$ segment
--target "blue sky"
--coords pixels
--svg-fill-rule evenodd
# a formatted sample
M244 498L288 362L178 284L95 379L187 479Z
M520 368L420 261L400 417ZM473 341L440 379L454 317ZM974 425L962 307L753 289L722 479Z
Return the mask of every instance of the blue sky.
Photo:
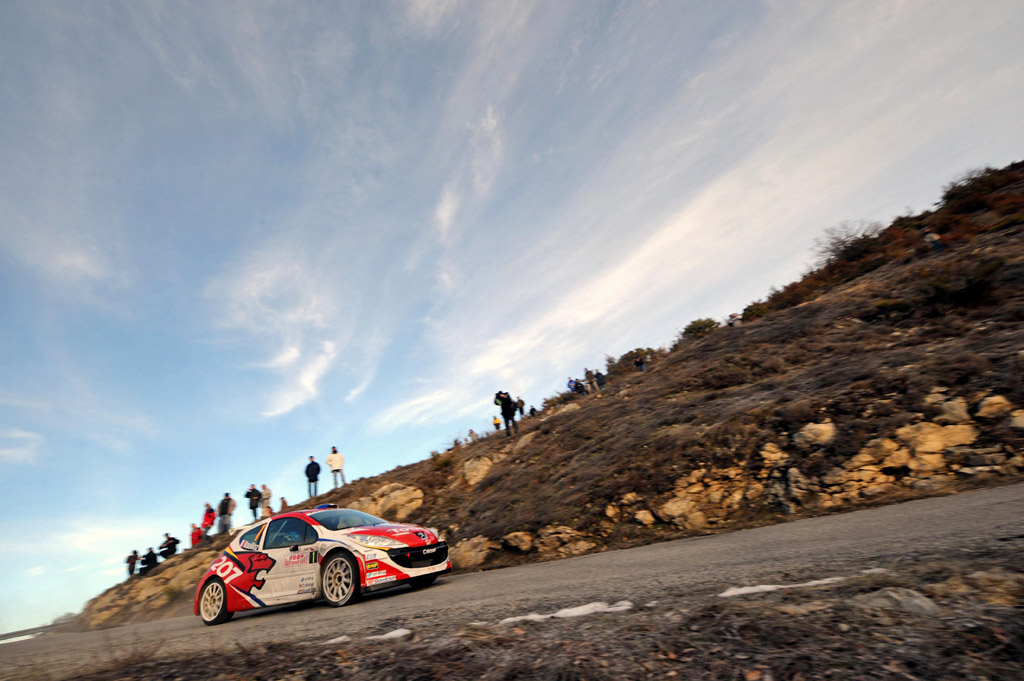
M205 503L263 482L294 503L304 497L303 463L336 445L346 456L350 479L424 458L470 428L487 429L493 392L502 388L537 405L573 375L636 346L665 345L694 317L724 317L799 275L821 230L846 220L883 220L932 206L945 184L966 170L1024 158L1024 8L1018 0L830 2L569 2L21 2L0 5L0 475L6 512L0 520L0 631L36 625L73 609L122 577L125 553L158 544L164 530L184 539Z

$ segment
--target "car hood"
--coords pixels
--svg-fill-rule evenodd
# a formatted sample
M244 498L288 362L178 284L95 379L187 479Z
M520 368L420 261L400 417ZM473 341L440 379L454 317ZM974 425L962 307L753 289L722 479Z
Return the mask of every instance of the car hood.
M364 526L349 528L340 531L344 535L359 534L390 537L412 547L423 546L438 543L439 537L433 530L419 526L404 524L393 524L389 523L369 526Z

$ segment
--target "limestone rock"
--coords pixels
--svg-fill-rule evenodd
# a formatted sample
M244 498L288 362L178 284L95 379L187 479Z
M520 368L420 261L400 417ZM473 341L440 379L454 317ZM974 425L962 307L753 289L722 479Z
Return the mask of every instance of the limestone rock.
M518 439L512 448L512 452L517 453L528 447L531 442L537 435L537 431L532 431L525 434L518 438Z
M1019 429L1024 429L1024 409L1019 409L1012 412L1008 421L1007 425L1012 428Z
M402 521L408 518L410 514L423 504L423 491L416 487L397 483L390 483L375 490L370 496L361 498L349 504L351 508L358 510L390 520Z
M519 531L506 534L503 538L504 544L514 549L524 553L528 552L533 548L534 538L532 534L528 532Z
M638 503L641 499L641 496L635 492L629 492L621 497L620 503L624 505L630 505Z
M802 427L793 437L794 444L805 449L827 445L834 441L836 434L836 427L829 419L824 422L808 424Z
M620 514L620 511L618 507L612 504L608 504L605 509L605 515L609 518L613 520L617 520Z
M653 515L649 510L644 509L634 513L634 519L638 522L646 526L654 525L655 519Z
M463 568L473 568L481 566L487 559L492 551L499 548L499 544L482 535L461 541L450 550L452 563Z
M769 442L764 445L760 453L766 467L776 467L785 464L789 459L789 455L781 450L777 444Z
M940 404L941 413L933 420L937 423L942 424L959 424L970 423L971 419L968 410L967 402L963 397L958 397L951 400L945 401Z
M546 553L555 553L563 556L581 554L593 548L597 545L586 539L581 533L566 526L547 526L538 532L534 544L539 552Z
M491 470L493 463L490 458L481 456L471 459L463 465L462 474L464 481L470 486L474 486L480 482Z
M853 597L850 602L859 607L898 610L919 615L934 616L940 614L940 609L938 605L922 593L910 589L895 587L888 587L871 593L863 594Z
M1000 418L1010 413L1013 409L1013 405L1004 397L1000 395L993 395L982 400L979 404L976 413L979 418L990 419Z
M921 491L937 491L946 488L951 482L952 478L947 475L935 475L914 481L911 486L914 490Z
M896 431L897 438L907 444L915 454L930 453L938 453L949 447L974 443L978 436L978 432L976 428L970 425L957 425L941 426L934 423L925 422L904 426Z
M888 438L879 438L871 440L854 456L843 464L843 468L847 470L853 470L881 462L893 454L899 451L900 447L898 443Z

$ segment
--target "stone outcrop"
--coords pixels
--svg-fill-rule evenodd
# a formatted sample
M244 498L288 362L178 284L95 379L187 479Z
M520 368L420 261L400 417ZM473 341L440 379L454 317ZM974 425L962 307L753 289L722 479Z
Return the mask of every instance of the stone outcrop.
M978 430L972 425L958 425L942 426L938 424L929 422L923 422L917 424L905 426L896 431L896 437L909 446L915 455L930 454L935 454L954 446L971 444L977 440Z
M462 476L467 485L473 486L479 483L490 471L493 465L493 461L487 457L476 457L466 462L463 467L462 472Z
M809 449L824 446L833 442L836 436L836 427L830 420L820 423L813 423L803 426L793 437L794 444L803 449Z
M370 496L363 497L347 505L350 507L391 521L405 521L409 515L423 504L424 495L422 490L412 486L395 483L390 483L375 490Z
M450 556L453 563L461 568L475 568L481 566L487 559L491 552L500 548L500 544L484 536L477 536L469 539L462 540L450 549Z
M994 395L985 398L979 402L976 413L976 417L984 419L998 419L1010 414L1013 410L1013 405L1004 397L1000 395Z
M508 547L520 552L525 553L532 550L534 542L534 537L530 532L518 531L507 534L503 537L503 544Z
M534 545L541 554L553 554L563 557L582 554L596 547L596 543L587 538L584 534L566 526L548 526L541 529L537 534Z

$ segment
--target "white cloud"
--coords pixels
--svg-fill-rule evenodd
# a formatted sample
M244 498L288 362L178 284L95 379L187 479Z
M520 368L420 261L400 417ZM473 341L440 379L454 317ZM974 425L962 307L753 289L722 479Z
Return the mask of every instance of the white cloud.
M36 577L43 576L47 571L47 566L36 566L26 570L24 574L29 577Z
M44 440L42 435L19 429L0 429L0 462L34 463Z
M286 414L297 407L314 399L319 395L319 386L323 377L330 369L338 355L338 349L335 343L326 340L321 347L321 352L310 360L292 380L291 384L278 392L271 402L271 406L262 413L267 417L274 417Z
M453 221L458 211L460 200L453 187L449 184L444 187L442 194L434 213L434 219L442 240L446 240L450 230Z

